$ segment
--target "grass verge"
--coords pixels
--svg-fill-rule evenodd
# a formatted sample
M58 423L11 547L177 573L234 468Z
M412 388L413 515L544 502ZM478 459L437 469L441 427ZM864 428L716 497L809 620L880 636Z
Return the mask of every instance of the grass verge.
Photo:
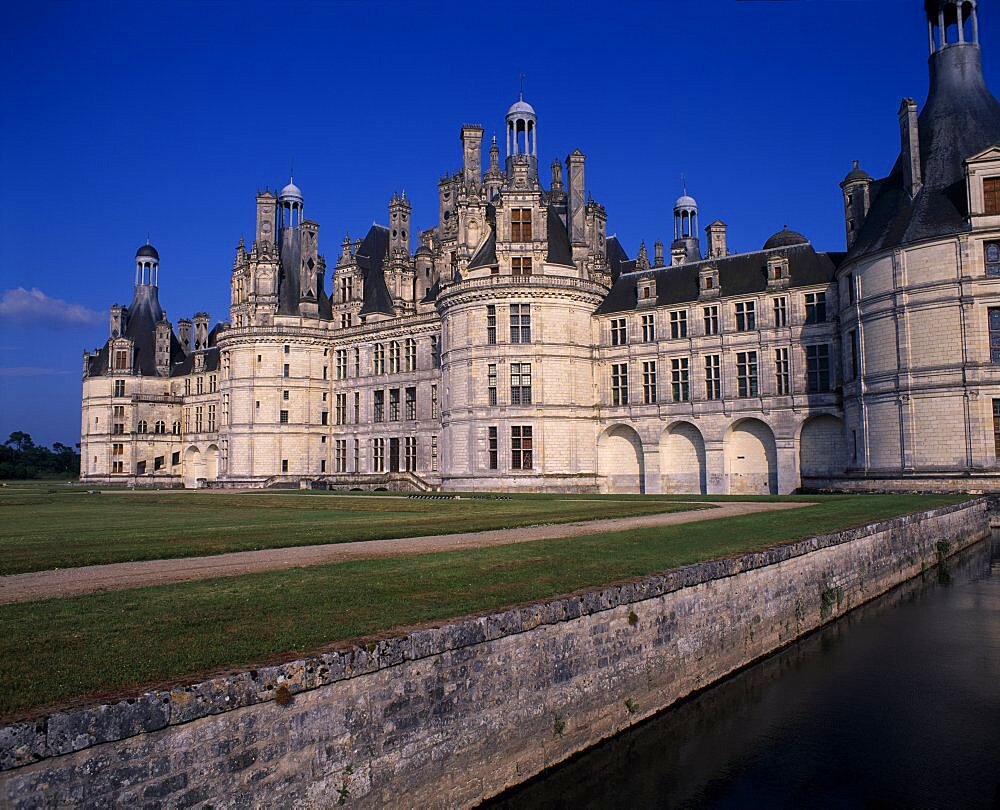
M93 495L73 490L50 492L21 489L0 493L0 575L106 563L211 555L227 552L530 526L688 510L697 507L657 498L615 498L592 496L588 499L551 496L527 498L514 495L510 500L417 500L347 496L329 497L302 497L286 493L264 492L226 494L164 491Z
M639 577L694 562L756 550L783 542L962 501L962 496L850 496L818 499L817 505L797 510L749 515L723 520L461 551L337 564L0 607L0 721L35 713L47 708L137 691L152 684L191 679L222 668L244 667L296 656L327 646L465 615L483 612Z

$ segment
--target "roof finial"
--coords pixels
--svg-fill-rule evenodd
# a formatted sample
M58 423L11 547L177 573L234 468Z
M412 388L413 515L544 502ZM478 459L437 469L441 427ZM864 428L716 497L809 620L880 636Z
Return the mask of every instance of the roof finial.
M150 234L148 231L147 234L146 245L150 245L151 244L150 239Z
M687 194L686 183L686 176L682 171L680 177L682 184L682 192L685 196Z
M526 74L522 72L520 75L520 100L524 101L523 100L523 89L524 81L526 77Z

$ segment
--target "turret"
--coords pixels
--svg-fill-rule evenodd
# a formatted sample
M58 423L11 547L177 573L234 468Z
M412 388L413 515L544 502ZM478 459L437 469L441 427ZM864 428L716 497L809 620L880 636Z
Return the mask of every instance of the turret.
M852 247L863 224L871 203L870 194L872 179L870 175L859 167L859 161L855 160L852 168L840 185L843 195L845 218L846 237L848 250Z
M685 188L681 196L676 200L673 211L674 221L674 238L671 248L671 257L676 257L678 249L683 249L685 262L694 262L701 259L698 232L698 206L694 198L688 195Z
M720 220L715 220L705 228L707 237L708 255L711 258L720 258L728 255L727 236L727 224Z
M400 254L409 257L411 205L404 192L400 195L394 194L389 203L390 236L389 243L389 252L391 257ZM478 161L476 171L479 172ZM464 133L467 128L462 128ZM480 137L482 131L480 127Z
M514 163L527 162L531 176L537 176L537 119L535 111L531 105L524 101L523 94L509 109L506 117L507 133L507 172L512 174Z
M120 337L125 333L127 326L127 308L116 304L111 307L110 316L109 334L112 339Z
M209 331L208 327L210 314L204 312L195 313L193 320L194 326L194 350L198 351L208 348L208 341Z
M302 221L304 208L302 192L293 182L291 177L289 182L281 191L278 198L278 203L281 214L281 220L280 225L282 229L293 229L298 228Z
M147 240L146 244L140 247L136 253L135 286L158 286L158 270L159 256L157 251Z
M169 376L170 368L170 353L172 329L170 324L165 317L156 323L155 327L154 350L156 372L157 376Z

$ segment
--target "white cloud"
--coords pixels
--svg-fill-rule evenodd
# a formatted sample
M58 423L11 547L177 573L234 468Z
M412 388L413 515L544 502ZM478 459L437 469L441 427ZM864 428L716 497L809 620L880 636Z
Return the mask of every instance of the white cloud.
M67 370L29 366L22 366L20 367L0 367L0 377L21 377L38 376L61 375L74 373Z
M27 290L22 287L5 291L0 299L0 318L18 321L25 321L43 319L48 321L72 325L89 325L99 323L103 318L102 314L79 304L72 304L62 299L50 297L37 288Z

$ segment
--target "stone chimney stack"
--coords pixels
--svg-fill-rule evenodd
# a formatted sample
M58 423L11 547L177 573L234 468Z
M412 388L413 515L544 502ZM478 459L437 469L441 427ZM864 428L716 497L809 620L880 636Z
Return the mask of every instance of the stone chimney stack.
M195 314L193 319L194 325L194 346L195 350L203 350L208 348L208 337L209 331L208 329L209 317L208 313L200 312Z
M478 186L482 180L481 157L481 147L484 130L481 125L464 125L461 130L461 139L463 146L463 172L465 184L471 183Z
M566 159L569 189L568 212L568 226L570 242L574 246L586 243L585 236L585 208L586 204L584 174L585 156L578 150L574 150Z
M178 340L182 349L185 354L190 354L191 348L191 338L192 324L190 320L186 319L181 319L178 323Z
M170 346L172 334L172 329L170 324L166 319L164 313L164 319L156 323L155 328L155 344L154 348L156 372L158 376L169 377L170 367Z
M657 240L654 244L654 255L653 268L664 267L664 245L661 240Z
M904 98L899 109L899 121L900 125L904 188L912 199L922 188L922 173L921 169L919 136L917 114L917 103L911 98Z
M718 258L728 255L727 238L727 227L725 223L720 220L715 220L706 227L706 232L710 258Z

